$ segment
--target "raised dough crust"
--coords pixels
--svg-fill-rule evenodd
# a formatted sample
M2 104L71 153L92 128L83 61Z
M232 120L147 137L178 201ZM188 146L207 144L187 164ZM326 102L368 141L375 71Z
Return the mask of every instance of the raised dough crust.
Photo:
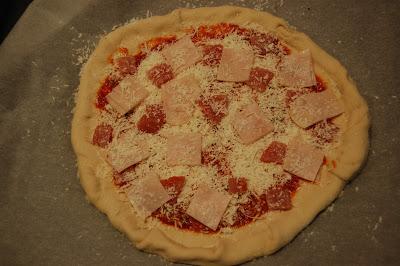
M77 103L72 124L72 144L77 155L80 180L90 202L107 215L112 224L127 235L137 247L163 256L171 260L196 264L237 264L262 255L271 254L290 241L300 231L323 209L336 198L347 180L359 169L367 153L369 120L367 106L341 64L321 49L305 35L290 28L285 21L267 13L239 7L223 6L213 8L179 9L165 16L153 17L121 27L103 38L100 42L83 69L77 99ZM312 53L316 69L321 71L338 84L346 110L347 117L340 145L331 154L337 162L337 167L329 172L324 166L321 171L321 177L318 184L303 184L295 195L293 208L289 211L267 213L266 217L239 229L233 230L231 234L204 235L181 230L160 224L152 229L147 229L141 225L129 203L123 199L109 179L103 179L96 175L99 166L105 163L91 142L91 128L96 122L96 110L93 104L99 84L99 80L103 79L103 70L108 63L106 58L120 46L124 46L134 51L138 44L150 38L168 34L176 34L190 26L204 24L214 24L219 22L230 22L242 25L249 23L257 23L267 30L276 32L280 38L296 49L309 48Z

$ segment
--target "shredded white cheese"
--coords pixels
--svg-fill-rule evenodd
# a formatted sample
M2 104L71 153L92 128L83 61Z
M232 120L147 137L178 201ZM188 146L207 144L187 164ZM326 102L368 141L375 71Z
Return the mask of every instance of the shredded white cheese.
M114 138L110 148L118 144L119 135L127 131L136 134L137 138L145 140L150 148L150 157L140 162L134 171L126 174L124 179L131 180L145 176L154 171L162 180L174 176L185 176L186 183L177 201L186 207L196 188L201 184L205 184L219 191L226 191L228 176L220 177L215 167L209 165L195 166L168 166L166 162L167 144L166 136L179 133L196 132L202 134L202 149L206 150L209 146L215 144L225 151L227 161L234 177L243 177L247 179L249 192L241 196L235 195L231 201L222 219L228 224L233 224L238 204L243 203L249 193L263 194L268 188L286 180L291 176L285 175L281 165L270 163L264 163L260 161L261 154L273 140L285 143L299 135L308 141L312 141L309 133L299 128L291 121L286 104L286 95L287 89L279 87L276 78L277 67L279 60L278 56L271 54L256 57L254 66L265 68L272 72L274 76L265 92L255 93L246 85L229 82L216 82L217 67L205 66L199 63L181 72L176 78L192 74L199 80L203 96L209 96L223 94L228 95L229 103L227 113L218 126L214 127L207 119L197 105L190 121L184 125L172 126L166 123L157 134L146 134L138 131L136 124L145 112L146 105L153 104L161 104L161 88L157 88L148 78L147 73L154 66L166 61L160 52L154 51L148 54L138 68L136 76L138 82L151 94L129 115L119 118L116 112L107 105L107 112L100 112L100 123L111 124L114 130ZM274 126L274 131L252 144L248 145L241 144L232 127L232 120L235 112L245 105L255 101L259 105L266 118L270 120ZM216 39L205 42L208 44L221 44L225 47L251 49L250 45L239 34L233 33L221 40ZM113 73L111 68L107 67L103 73ZM102 168L101 170L110 175L111 170ZM320 145L324 150L329 149L329 145ZM163 209L174 208L167 204ZM222 111L223 106L215 106ZM321 134L331 134L324 132L317 132ZM283 176L279 180L276 176ZM253 29L259 26L252 25Z

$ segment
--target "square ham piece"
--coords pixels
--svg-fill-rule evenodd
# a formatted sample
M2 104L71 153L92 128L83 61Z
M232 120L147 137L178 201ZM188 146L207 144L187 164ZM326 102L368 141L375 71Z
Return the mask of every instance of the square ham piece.
M179 40L175 43L163 49L161 53L162 53L169 65L171 65L173 69L176 74L181 72L185 69L199 62L202 58L202 54L201 50L194 45L189 36L187 36Z
M132 188L127 192L127 196L129 200L134 207L139 213L145 217L149 216L161 206L172 198L165 189L156 175L151 172L149 175L143 178L139 178L132 183Z
M254 60L254 55L252 49L228 48L224 48L223 50L221 59L217 74L217 79L221 81L241 82L246 81L249 79Z
M249 144L253 143L264 136L273 131L273 126L271 122L266 118L262 111L256 103L251 103L243 108L242 110L238 110L235 115L234 119L232 123L234 129L243 144Z
M107 95L106 98L109 103L120 115L124 115L135 107L147 97L148 97L149 93L147 90L141 87L133 76L130 76L125 78L120 82L118 86L113 89L112 92Z
M145 141L138 141L134 140L134 136L123 135L120 139L114 141L107 151L106 158L107 161L117 172L121 172L127 168L149 157L150 153L148 145Z
M289 142L286 154L283 165L284 170L299 177L313 182L314 181L323 162L324 155L322 151L316 148L309 144L305 143L298 139L295 139Z
M227 194L214 190L203 184L202 183L196 191L191 201L186 213L206 226L212 229L212 230L216 230L230 201L231 200L231 196Z
M296 87L300 88L304 87L308 87L316 85L316 79L313 67L312 59L310 50L306 49L298 53L293 53L284 57L283 58L278 68L278 81L280 85L291 87Z
M184 124L188 122L192 116L193 111L194 107L194 101L199 97L200 93L200 84L198 80L193 75L189 75L182 78L170 81L163 86L161 93L162 100L164 109L166 113L166 120L168 124L175 125L180 125Z
M290 105L289 110L290 115L293 121L300 127L305 128L310 126L318 122L338 115L344 112L344 107L342 103L338 101L338 100L334 94L328 90L317 93L311 93L300 96L293 101Z
M173 135L169 136L167 140L167 153L166 157L167 165L171 166L184 165L193 166L197 165L201 165L201 150L202 138L201 134L197 133L180 133L182 134Z

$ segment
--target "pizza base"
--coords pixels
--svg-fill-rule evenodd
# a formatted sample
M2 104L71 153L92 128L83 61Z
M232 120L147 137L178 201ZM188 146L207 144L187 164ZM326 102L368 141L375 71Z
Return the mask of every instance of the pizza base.
M97 47L84 67L82 71L75 112L72 124L72 143L78 159L78 167L80 180L90 202L107 215L112 224L119 230L125 233L137 248L161 255L170 260L194 264L227 265L240 263L264 255L271 254L289 242L306 226L313 220L315 216L336 198L345 184L361 166L367 154L369 121L367 105L358 92L353 81L349 78L345 69L338 61L325 52L304 34L294 30L283 20L267 13L239 7L222 6L213 8L178 9L165 16L156 16L123 26L101 39ZM320 181L316 184L303 183L293 199L293 209L283 212L275 211L267 213L264 217L246 226L234 229L229 233L203 234L180 230L160 223L150 228L146 226L139 220L130 204L109 179L101 178L98 171L107 171L111 174L111 169L106 167L102 156L96 147L91 144L91 129L97 122L97 111L93 103L99 83L103 78L103 70L108 64L107 57L122 45L134 51L138 44L148 39L168 34L175 34L190 26L213 23L226 22L239 24L256 23L277 34L279 38L297 50L309 48L313 56L315 70L318 74L335 82L342 95L342 100L345 106L346 119L342 123L341 144L331 151L330 156L336 160L337 167L329 170L325 165L320 172Z

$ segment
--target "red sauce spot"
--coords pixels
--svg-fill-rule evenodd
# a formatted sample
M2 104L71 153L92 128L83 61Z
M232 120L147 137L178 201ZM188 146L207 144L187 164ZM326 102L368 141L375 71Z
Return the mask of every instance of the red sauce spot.
M328 161L326 157L324 155L323 160L323 165L327 165L328 163Z
M339 131L339 127L335 125L332 121L332 119L326 119L328 120L321 121L307 128L306 129L306 130L314 139L318 144L332 143L335 139Z
M247 191L247 182L245 178L229 178L228 181L228 192L231 194L239 193L243 193Z
M266 89L269 83L273 77L274 76L272 72L266 69L260 68L261 67L256 67L252 69L250 73L249 80L244 83L254 90L260 92L264 92Z
M272 53L277 54L281 51L278 45L279 44L279 40L275 37L269 34L262 33L254 31L253 31L248 35L248 40L250 44L258 55L265 55L268 53Z
M221 176L228 176L232 175L232 173L228 162L226 159L226 154L225 152L217 151L216 147L215 146L211 146L204 150L202 152L202 164L212 166L216 168L217 169L217 173Z
M219 64L222 56L223 45L206 45L204 46L203 47L203 55L202 64L204 65L211 66L215 66Z
M150 105L146 106L146 110L144 115L140 118L137 124L138 129L143 132L154 134L158 132L166 122L166 116L162 106L159 104L153 104L155 105Z
M160 180L161 183L164 187L169 192L171 196L177 197L181 192L185 184L185 177L183 176L173 176L167 179Z
M229 102L228 97L225 95L221 94L219 95L215 95L208 97L201 96L199 100L196 102L200 108L200 109L208 120L215 125L219 124L224 116L226 115Z
M282 49L284 51L282 51L284 55L290 55L291 53L290 47L289 49L287 46L286 46L282 44L281 43Z
M283 164L283 160L286 154L287 145L283 143L277 141L273 141L266 149L263 153L261 157L261 161L267 163L272 163Z
M182 191L183 187L185 184L185 177L183 176L172 176L169 178L160 180L161 183L168 192L172 197L178 197L178 196Z
M298 97L298 92L294 90L290 89L286 91L286 97L285 99L286 107L289 107L292 102Z
M227 23L218 23L220 24L210 25L205 25L198 27L198 28L195 32L192 37L192 41L195 43L200 42L211 39L221 39L228 35L228 34L239 30L239 32L244 32L245 30L244 29L238 30L240 29L238 25L231 24Z
M159 51L163 49L166 45L173 43L175 43L177 39L175 35L171 35L167 36L157 37L149 40L139 45L140 49L148 49L151 51Z
M252 194L248 197L248 201L239 205L237 211L233 227L240 227L250 223L256 219L258 217L262 215L268 211L268 206L266 196L264 192L263 194L259 195Z
M174 77L173 70L171 66L165 63L164 63L157 65L150 69L147 74L149 79L160 89L161 85L173 79Z
M119 52L124 55L126 56L130 53L129 52L128 48L123 47L119 47L121 48L118 48Z
M115 186L119 187L126 186L124 185L128 184L128 182L124 180L123 176L119 173L115 171L113 173L113 182Z
M335 160L332 160L332 164L334 169L336 168L337 164Z
M111 125L105 124L101 124L96 127L92 138L92 142L93 144L103 148L107 146L112 140L113 136L113 129Z
M96 107L100 109L104 109L108 102L106 98L107 95L119 84L120 80L114 77L110 76L108 76L103 83L97 93L96 106Z
M129 182L128 180L127 182L126 175L128 174L135 171L135 169L138 164L137 164L130 166L120 173L119 173L116 171L113 172L113 183L118 187L122 187L128 184Z
M114 62L113 58L113 54L111 54L107 57L107 61L111 64L115 63Z
M311 87L312 91L315 92L321 92L327 89L326 88L324 81L320 78L320 77L316 75L316 79L317 83L316 85Z
M143 60L147 57L147 54L143 52L141 52L137 53L135 56L134 54L135 59L136 67L140 67L139 66Z

